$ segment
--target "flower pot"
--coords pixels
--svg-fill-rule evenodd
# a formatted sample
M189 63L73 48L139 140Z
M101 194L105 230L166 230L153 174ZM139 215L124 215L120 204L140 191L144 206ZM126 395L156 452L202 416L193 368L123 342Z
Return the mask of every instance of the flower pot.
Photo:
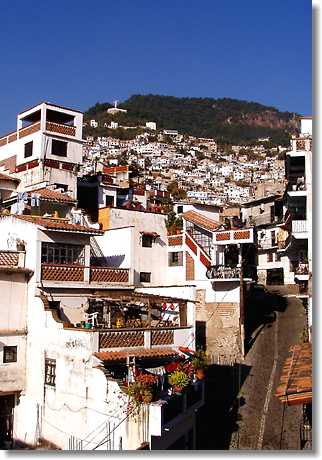
M205 372L203 368L198 368L197 370L196 368L195 374L197 379L199 380L203 380L205 377Z
M174 394L181 395L183 390L183 388L179 387L173 387L173 390Z

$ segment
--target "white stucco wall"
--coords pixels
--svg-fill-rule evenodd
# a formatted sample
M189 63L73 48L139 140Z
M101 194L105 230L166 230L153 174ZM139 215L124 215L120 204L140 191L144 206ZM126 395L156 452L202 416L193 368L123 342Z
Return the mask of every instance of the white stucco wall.
M112 266L120 268L131 268L133 261L133 237L134 231L133 227L123 227L125 228L114 229L108 230L104 232L104 235L95 237L95 241L96 240L108 262Z
M119 209L110 209L110 229L133 226L133 263L132 267L134 271L134 283L137 285L148 286L165 284L166 280L167 262L167 234L165 224L166 216L160 214ZM142 239L141 232L156 232L159 236L153 242L151 248L142 247ZM151 283L140 283L140 272L151 272Z

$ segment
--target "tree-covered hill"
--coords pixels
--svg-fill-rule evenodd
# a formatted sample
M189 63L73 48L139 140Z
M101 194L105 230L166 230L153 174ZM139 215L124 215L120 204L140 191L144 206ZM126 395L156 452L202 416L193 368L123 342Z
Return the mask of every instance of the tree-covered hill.
M120 108L127 109L127 113L122 113L112 116L105 111L113 105L109 103L98 103L89 109L85 114L85 121L94 118L99 121L102 127L104 122L118 121L120 125L133 126L142 126L148 121L156 121L158 129L176 129L181 133L201 137L217 138L218 142L236 144L251 143L259 138L270 137L274 143L288 143L290 134L294 133L298 126L298 115L290 112L281 112L275 108L252 102L227 98L216 99L208 98L179 98L171 96L151 95L133 95L127 100L120 104ZM94 133L87 126L84 134ZM101 127L99 135L104 135Z

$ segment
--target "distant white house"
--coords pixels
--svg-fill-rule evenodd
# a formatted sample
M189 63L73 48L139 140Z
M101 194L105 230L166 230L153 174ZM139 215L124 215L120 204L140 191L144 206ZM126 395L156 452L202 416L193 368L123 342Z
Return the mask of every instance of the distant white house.
M91 119L93 120L90 120L90 126L94 128L97 128L98 127L98 123L95 119Z
M146 122L146 128L150 129L155 131L157 128L157 126L155 122Z

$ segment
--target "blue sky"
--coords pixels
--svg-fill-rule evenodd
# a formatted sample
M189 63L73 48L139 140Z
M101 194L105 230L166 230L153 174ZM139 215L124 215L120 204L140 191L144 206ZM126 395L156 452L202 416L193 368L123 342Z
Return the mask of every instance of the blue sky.
M311 114L311 5L309 0L193 0L164 0L155 2L146 0L88 1L78 0L46 2L37 0L25 2L18 0L1 0L0 5L1 22L0 33L1 66L0 77L0 133L14 129L17 112L42 100L49 101L83 110L99 101L123 100L133 94L160 94L195 97L230 97L255 101L304 114Z

